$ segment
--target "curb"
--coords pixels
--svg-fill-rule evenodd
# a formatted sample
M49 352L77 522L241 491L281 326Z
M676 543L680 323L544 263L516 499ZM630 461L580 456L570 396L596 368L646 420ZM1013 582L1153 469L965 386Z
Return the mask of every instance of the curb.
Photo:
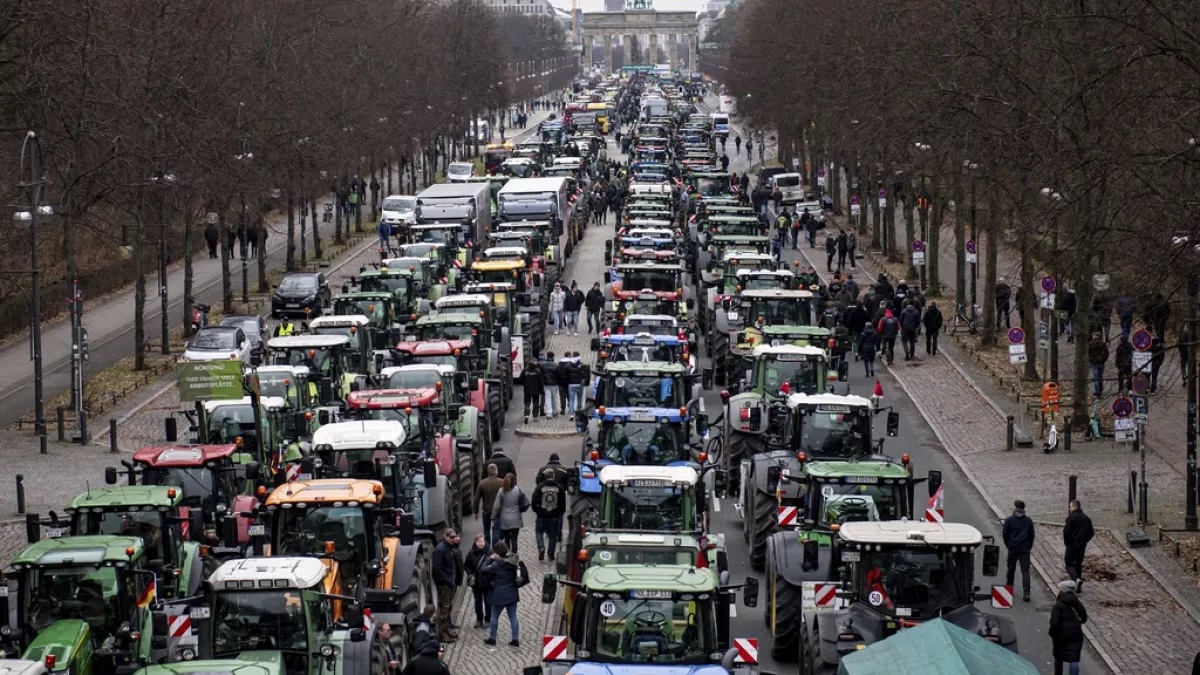
M577 438L581 437L585 435L575 431L529 431L521 429L513 429L514 435L521 437L537 439L554 439Z

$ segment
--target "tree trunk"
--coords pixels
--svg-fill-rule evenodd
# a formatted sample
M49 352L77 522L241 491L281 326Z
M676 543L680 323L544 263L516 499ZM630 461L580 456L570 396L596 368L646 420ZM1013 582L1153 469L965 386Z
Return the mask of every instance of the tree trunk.
M226 210L224 204L217 209L218 217L218 229L220 237L222 295L222 312L227 315L233 312L233 293L230 264L232 252L229 242L228 224L225 219Z
M905 184L909 191L906 195L903 202L904 206L905 228L908 246L903 254L908 262L906 275L911 280L918 280L918 271L912 261L911 250L911 244L916 240L915 203L917 192L913 189L914 183L910 180L905 180Z
M1075 270L1077 305L1075 316L1075 347L1073 397L1073 415L1076 420L1087 420L1089 395L1088 383L1091 370L1087 357L1087 347L1093 332L1103 332L1103 326L1099 326L1092 308L1094 292L1092 284L1092 247L1087 245L1075 245ZM1075 211L1073 224L1083 224L1085 241L1091 240L1096 231L1095 224L1102 215L1092 210L1090 200L1095 198L1085 190L1083 199L1088 200L1074 206Z
M257 275L258 279L257 290L258 293L267 293L269 289L267 274L266 255L266 246L268 238L268 225L264 214L257 214L258 226L256 230L259 239L257 249Z
M981 344L988 346L996 346L996 325L995 292L997 277L997 253L1000 243L1000 229L998 209L996 209L995 188L989 185L987 196L987 228L986 261L987 265L982 296L979 303L981 307L983 332L981 338Z
M286 187L287 215L286 270L290 272L296 271L296 238L295 215L295 203L291 181L289 180Z
M935 297L941 297L939 258L941 230L944 218L946 203L938 197L934 203L931 218L931 226L928 231L927 262L928 283L925 294Z
M1021 256L1020 277L1021 288L1018 309L1021 326L1026 336L1026 349L1027 359L1023 369L1023 377L1034 381L1039 377L1037 363L1039 350L1035 339L1031 342L1028 336L1036 336L1036 310L1034 301L1033 284L1034 273L1032 255L1025 254ZM1028 236L1023 227L1018 244L1020 252L1030 252ZM1010 209L1009 214L1010 227L1013 219L1013 213Z
M313 244L313 253L314 259L321 259L322 255L320 230L319 232L317 213L317 203L314 197L311 201L311 217Z
M186 338L191 337L191 316L194 303L192 295L194 280L193 258L194 214L190 206L186 203L183 211L184 223L184 242L183 257L184 267L183 290L183 333Z
M880 178L881 174L876 173L873 177L871 193L869 197L872 215L873 227L871 242L871 249L880 250L886 254L885 242L882 236L883 232L882 228L883 218L883 207L880 207L877 195L878 191L876 184L882 185Z
M141 195L137 195L139 200L135 216L134 258L135 274L135 305L134 309L135 335L135 370L144 370L146 366L146 336L145 325L146 285L145 262L145 227L141 202Z
M884 185L888 195L883 216L887 223L885 239L888 260L893 261L900 260L896 232L896 215L899 196L895 189L895 181L890 185Z
M961 173L956 172L953 190L953 198L955 203L954 222L955 242L956 249L955 256L956 263L955 284L955 293L957 302L965 306L969 304L967 300L965 246L965 233L966 229L964 201L965 197Z

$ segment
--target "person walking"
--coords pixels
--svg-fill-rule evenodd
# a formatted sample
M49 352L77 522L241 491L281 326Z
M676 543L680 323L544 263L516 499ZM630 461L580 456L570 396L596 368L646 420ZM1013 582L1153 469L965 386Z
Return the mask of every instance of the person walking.
M466 585L472 589L474 612L476 619L475 628L480 629L484 627L486 621L490 621L491 609L490 594L483 583L481 572L484 565L490 558L492 550L484 533L480 533L475 536L473 544L467 554L464 564L466 575Z
M509 474L504 477L504 485L498 494L494 504L492 515L501 533L504 542L497 542L494 548L503 543L515 553L518 547L518 536L523 523L522 513L528 510L530 506L528 498L516 483L515 475ZM498 602L493 598L494 603Z
M1187 374L1187 366L1191 358L1191 351L1193 347L1190 334L1190 329L1185 325L1179 336L1178 344L1179 346L1179 359L1181 375L1186 378Z
M1075 592L1082 594L1083 566L1087 545L1094 537L1094 530L1091 520L1082 510L1079 499L1069 501L1069 512L1063 528L1063 538L1065 549L1064 561L1067 572L1076 585Z
M925 311L922 321L925 329L926 345L926 353L929 355L937 355L938 339L943 323L943 317L935 302L931 302Z
M572 355L572 361L567 373L567 387L568 391L567 402L568 413L573 416L583 408L584 403L583 388L590 378L590 369L588 365L582 363L580 353L575 351Z
M899 319L901 328L902 342L905 354L905 360L911 360L915 358L916 341L922 322L921 312L915 303L906 303L901 311Z
M852 269L856 269L856 254L858 242L857 233L852 229L849 234L847 240L847 248L850 266Z
M561 459L559 453L551 453L547 463L540 468L535 481L539 484L548 480L552 481L564 489L568 487L570 478L572 471L566 467L561 463ZM546 471L550 471L548 476Z
M806 206L797 219L797 223L799 226L796 230L796 239L802 229L811 248L815 248L816 222L808 208ZM793 249L797 248L795 240L793 243Z
M546 469L532 495L532 508L536 516L535 527L535 536L538 549L538 561L545 560L548 552L550 560L554 560L557 543L561 535L561 522L566 503L566 492L556 481L555 469Z
M207 246L210 260L218 257L217 249L220 239L218 226L214 223L208 223L204 230L204 238Z
M570 288L566 295L564 302L564 312L566 320L566 327L574 336L578 336L578 324L579 314L583 307L585 297L583 293L579 290L576 282L572 280Z
M381 220L377 228L380 248L381 253L386 254L390 254L390 242L392 234L391 224L384 220Z
M554 328L554 334L558 335L563 327L564 305L565 307L566 293L559 282L555 284L549 298L549 309L551 317L551 321Z
M996 324L998 329L1002 320L1005 328L1011 328L1010 316L1011 308L1011 289L1004 278L1000 278L996 284L994 292L994 300L996 315Z
M487 544L494 541L492 512L497 494L503 485L503 481L499 476L499 467L494 461L487 464L487 476L479 481L477 492L478 496L475 505L475 519L479 521L482 513L483 527L483 533L487 535Z
M542 416L542 404L544 381L542 370L536 361L531 360L526 363L521 375L521 381L524 394L524 423L528 425L531 413L536 418Z
M558 411L563 412L568 409L568 400L570 377L570 371L572 367L572 352L564 352L561 358L555 366L555 376L558 388L559 404Z
M837 270L840 273L846 265L848 250L848 236L845 230L843 229L839 231L836 243L838 259Z
M449 666L440 658L445 652L437 640L429 640L421 646L416 656L411 659L400 672L400 675L450 675Z
M1095 396L1102 396L1104 373L1105 364L1109 356L1109 350L1106 342L1099 333L1094 333L1088 347L1087 358L1091 368L1093 380L1093 392Z
M601 309L603 308L604 298L599 282L596 282L586 295L583 302L587 312L587 326L588 332L598 334L602 331L600 315Z
M864 372L866 376L870 377L875 375L874 365L879 342L878 334L870 323L867 323L859 336L858 345L858 354L864 365Z
M1126 294L1117 298L1115 302L1115 309L1119 320L1121 332L1127 339L1130 336L1136 308L1136 302L1132 296Z
M1119 335L1114 358L1118 382L1117 393L1121 395L1129 391L1132 387L1132 359L1133 349L1128 337L1124 334Z
M1006 585L1013 587L1015 579L1015 570L1019 563L1023 585L1023 602L1030 602L1030 557L1035 538L1035 529L1033 521L1025 514L1025 503L1021 500L1015 500L1013 513L1005 519L1002 532L1003 541L1008 551Z
M1052 641L1052 651L1055 663L1054 670L1055 675L1064 675L1064 664L1066 664L1069 675L1078 675L1084 639L1082 627L1087 621L1087 612L1077 594L1075 581L1065 580L1058 584L1059 591L1051 613L1048 633Z
M495 464L498 469L498 474L501 479L510 474L516 477L516 469L514 461L508 456L502 448L497 446L493 448L493 452L489 462Z
M735 158L739 154L741 150L742 142L740 135L735 135L734 144L735 142Z
M448 528L443 532L442 540L435 548L432 555L432 574L437 594L437 608L438 620L437 625L438 641L443 642L454 642L458 637L451 619L453 614L454 600L458 588L463 582L463 566L455 552L462 539L454 528Z
M510 646L519 647L519 625L517 607L519 600L519 590L517 584L520 562L517 552L512 550L503 542L498 542L494 547L489 560L482 569L486 584L492 589L492 606L488 637L484 642L488 645L496 645L496 639L499 616L503 613L507 614L510 625L511 637Z
M876 330L880 338L884 359L889 366L894 362L894 347L896 339L900 332L900 323L896 318L891 309L885 309L883 317L879 320Z
M547 418L554 418L562 412L559 399L555 394L560 383L558 379L560 374L554 361L554 352L547 352L545 359L539 359L539 365L542 369L544 388L550 395L543 397L544 403L544 412Z
M827 272L832 273L834 272L833 263L837 248L837 243L835 237L831 234L826 234L825 247L827 258Z

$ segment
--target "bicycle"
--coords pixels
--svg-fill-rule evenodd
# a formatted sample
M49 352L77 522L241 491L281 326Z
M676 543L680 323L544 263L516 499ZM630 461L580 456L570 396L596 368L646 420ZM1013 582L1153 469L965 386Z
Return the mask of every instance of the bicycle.
M945 324L945 333L950 334L955 333L961 324L968 328L969 332L974 333L978 331L980 319L980 306L976 304L971 305L971 312L968 317L966 307L961 303L956 303L955 313L951 320Z

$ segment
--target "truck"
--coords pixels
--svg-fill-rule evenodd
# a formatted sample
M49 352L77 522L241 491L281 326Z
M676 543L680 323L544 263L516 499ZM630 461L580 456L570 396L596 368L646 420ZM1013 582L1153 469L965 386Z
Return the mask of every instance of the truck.
M808 582L786 601L778 603L775 616L767 618L776 635L781 634L776 625L781 622L797 627L790 640L776 640L771 649L776 659L801 662L801 672L819 672L838 663L843 656L880 641L901 630L937 617L1017 653L1018 647L1013 619L980 611L975 602L991 599L992 593L978 593L975 584L975 553L982 544L982 576L996 576L999 565L999 549L993 541L968 524L896 521L846 522L838 531L833 556L842 563L838 582ZM816 541L807 546L800 566L816 557Z
M519 178L508 181L497 195L499 220L505 222L534 221L549 221L550 229L546 238L550 244L546 252L547 264L562 266L582 236L578 222L581 218L576 205L577 196L566 177L559 177Z
M431 185L417 195L417 224L446 223L457 223L462 226L465 242L484 242L491 229L491 191L489 183L469 182L462 183L443 183Z

